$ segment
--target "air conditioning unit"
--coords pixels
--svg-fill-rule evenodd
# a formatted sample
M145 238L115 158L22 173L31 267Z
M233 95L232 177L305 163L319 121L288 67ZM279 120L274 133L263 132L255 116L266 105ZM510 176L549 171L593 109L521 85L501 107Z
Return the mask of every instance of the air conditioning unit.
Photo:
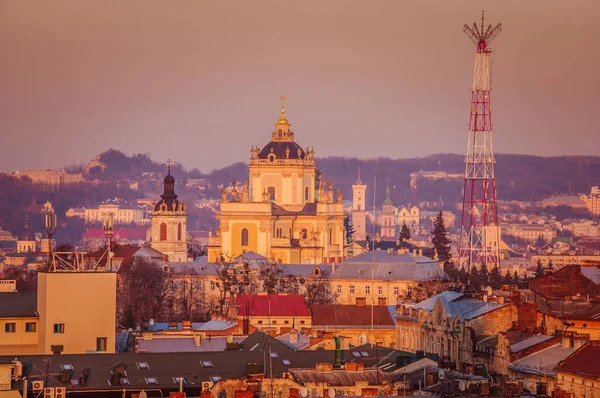
M212 388L214 384L214 382L210 381L212 382L204 382L202 383L202 387L203 391L207 391L211 389L209 388Z
M66 398L66 387L56 387L55 390L55 398Z
M44 387L44 381L40 380L34 380L36 381L32 381L32 390L35 391L42 391Z
M53 388L44 388L44 398L55 398L55 389Z

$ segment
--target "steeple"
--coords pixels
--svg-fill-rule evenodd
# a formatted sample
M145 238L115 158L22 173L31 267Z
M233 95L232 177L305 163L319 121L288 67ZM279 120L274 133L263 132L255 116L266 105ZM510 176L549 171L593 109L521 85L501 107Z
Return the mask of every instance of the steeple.
M385 205L393 205L393 203L391 199L391 193L389 183L389 179L388 177L386 188L386 197L383 203Z
M166 177L165 175L164 182L164 191L162 195L161 194L161 198L166 199L168 198L173 199L177 198L177 196L174 191L174 187L175 181L174 177L171 174L171 165L172 161L170 159L167 161L168 167L168 173Z
M290 124L285 115L285 96L282 95L280 98L281 102L281 114L279 120L277 121L277 125L289 125Z
M362 185L363 183L361 179L360 168L359 166L358 168L358 174L357 179L355 183L355 185Z

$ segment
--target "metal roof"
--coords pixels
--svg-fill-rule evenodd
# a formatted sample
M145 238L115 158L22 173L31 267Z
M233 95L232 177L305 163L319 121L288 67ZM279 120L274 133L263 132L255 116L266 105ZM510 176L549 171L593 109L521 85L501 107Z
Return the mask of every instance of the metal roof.
M0 292L0 318L38 317L37 310L37 292Z
M508 364L508 368L514 371L538 375L554 377L556 376L556 368L560 361L562 361L574 352L574 348L564 349L561 344L557 344Z
M421 308L430 312L433 310L435 303L439 300L443 303L447 316L452 317L452 318L457 316L462 320L469 320L497 309L506 305L492 302L485 302L480 300L470 299L462 299L464 295L463 293L449 291L445 291L441 293L413 306L416 308Z
M554 338L554 336L544 335L535 335L537 336L532 336L525 339L517 342L511 345L511 351L514 353L518 352L535 345Z

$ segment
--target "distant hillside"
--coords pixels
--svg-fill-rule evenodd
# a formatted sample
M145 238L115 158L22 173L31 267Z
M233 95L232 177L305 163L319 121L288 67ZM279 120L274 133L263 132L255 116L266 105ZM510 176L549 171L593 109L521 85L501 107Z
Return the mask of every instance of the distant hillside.
M346 198L351 198L352 191L351 186L356 180L359 166L362 180L368 185L367 205L372 207L373 193L373 178L377 177L377 186L376 199L379 206L384 199L386 184L388 178L392 192L392 199L398 204L428 200L437 200L441 197L446 202L460 202L463 183L459 181L449 181L421 182L416 192L411 192L409 184L411 172L440 170L450 173L464 173L464 155L450 154L437 154L420 158L398 159L381 158L365 159L337 157L318 158L316 164L326 179L332 178L335 185L341 187ZM591 186L600 182L600 157L582 156L540 157L527 155L499 154L496 157L496 178L498 198L502 200L514 200L533 201L559 193L574 193L589 192ZM242 163L237 163L215 171L206 176L212 185L229 182L234 177L239 181L247 180L247 166Z

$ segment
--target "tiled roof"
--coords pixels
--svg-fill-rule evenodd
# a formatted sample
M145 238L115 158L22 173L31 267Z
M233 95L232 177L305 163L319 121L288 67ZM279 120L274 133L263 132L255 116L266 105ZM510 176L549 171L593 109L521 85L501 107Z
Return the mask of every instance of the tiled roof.
M270 294L264 295L240 294L237 299L237 307L239 312L239 316L246 316L246 302L250 302L249 311L249 316L304 316L308 317L311 315L309 310L303 299L303 296L299 294Z
M366 327L371 325L371 315L373 315L373 325L378 326L387 326L391 328L395 328L395 323L388 310L387 306L366 306L344 305L330 304L328 305L315 305L311 306L313 328L326 327Z
M558 371L562 371L570 373L594 378L596 379L600 377L600 341L590 341L559 364Z
M0 292L0 318L25 317L37 317L37 292Z

